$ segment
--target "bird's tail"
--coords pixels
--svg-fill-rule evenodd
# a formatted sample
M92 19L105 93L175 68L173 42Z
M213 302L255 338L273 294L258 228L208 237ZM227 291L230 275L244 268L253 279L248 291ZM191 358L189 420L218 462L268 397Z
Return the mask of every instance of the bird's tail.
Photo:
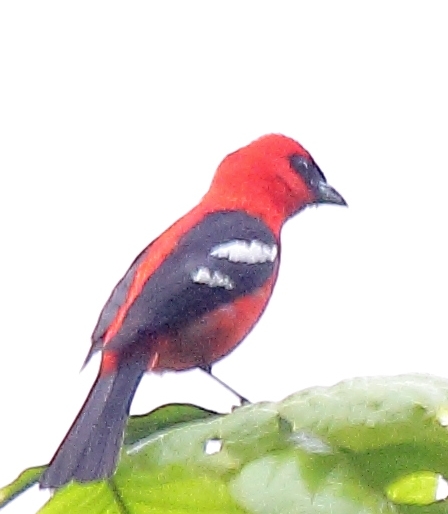
M128 416L131 402L145 369L141 362L132 361L128 360L120 363L119 368L110 374L99 374L84 404L70 429L55 454L48 467L40 479L40 488L59 488L71 481L86 482L107 478L114 473L123 438L123 433Z

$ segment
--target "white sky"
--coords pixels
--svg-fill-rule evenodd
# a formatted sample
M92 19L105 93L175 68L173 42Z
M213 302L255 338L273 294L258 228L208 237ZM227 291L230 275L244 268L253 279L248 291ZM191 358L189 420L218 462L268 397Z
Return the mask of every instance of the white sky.
M7 0L0 3L0 204L2 224L1 280L2 352L0 361L1 439L0 486L12 480L24 467L48 462L80 407L96 373L97 360L79 375L100 308L137 253L164 229L196 203L204 193L220 160L228 153L268 132L281 132L300 141L311 152L333 186L347 199L350 209L327 206L309 210L289 222L283 233L283 263L277 288L265 316L244 344L215 367L216 374L254 401L281 398L306 386L331 384L351 376L419 372L448 376L447 323L447 199L448 39L445 2L380 1L372 2L261 1L117 2L26 2ZM146 377L137 394L133 412L145 412L165 402L191 402L219 410L228 410L235 400L199 372ZM35 490L5 509L4 514L33 513L48 496Z

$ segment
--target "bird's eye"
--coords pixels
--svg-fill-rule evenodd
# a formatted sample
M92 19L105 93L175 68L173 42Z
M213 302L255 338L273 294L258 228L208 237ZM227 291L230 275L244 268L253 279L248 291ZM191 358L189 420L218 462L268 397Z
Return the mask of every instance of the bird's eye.
M317 165L312 159L299 154L292 154L289 159L291 166L295 172L299 174L308 185L312 187L320 182L326 182L325 176Z

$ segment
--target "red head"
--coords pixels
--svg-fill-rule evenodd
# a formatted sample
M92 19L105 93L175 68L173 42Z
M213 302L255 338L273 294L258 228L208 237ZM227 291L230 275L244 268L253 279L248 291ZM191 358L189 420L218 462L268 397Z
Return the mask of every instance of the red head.
M210 201L216 207L224 209L242 209L265 220L277 233L286 220L308 205L327 203L346 205L345 201L337 191L328 185L324 176L311 156L299 143L288 137L277 134L271 134L262 137L226 157L218 168L208 193L204 198L206 202Z

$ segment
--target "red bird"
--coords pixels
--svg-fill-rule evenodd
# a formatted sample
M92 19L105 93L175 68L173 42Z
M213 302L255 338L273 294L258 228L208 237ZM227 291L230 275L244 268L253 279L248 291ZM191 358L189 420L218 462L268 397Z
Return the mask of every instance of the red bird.
M218 167L210 188L199 204L152 242L136 259L114 290L102 311L92 337L92 352L102 350L102 361L98 376L81 410L40 481L40 486L58 488L71 481L87 482L111 477L115 470L132 399L145 371L185 370L198 367L210 372L212 364L232 351L247 335L259 319L267 304L276 281L280 259L280 232L285 221L307 206L325 203L347 205L341 195L327 183L323 174L308 152L297 142L282 135L267 135L227 156Z

